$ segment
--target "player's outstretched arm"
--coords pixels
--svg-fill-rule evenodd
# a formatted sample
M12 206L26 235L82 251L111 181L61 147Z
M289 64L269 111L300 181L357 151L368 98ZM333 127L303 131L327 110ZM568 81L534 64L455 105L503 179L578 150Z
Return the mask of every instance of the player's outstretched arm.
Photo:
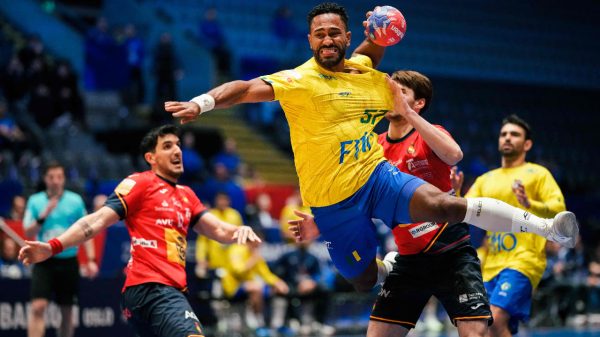
M463 154L461 148L451 136L434 126L426 120L418 113L409 106L401 87L397 82L388 77L387 81L394 98L394 111L399 113L416 129L427 144L440 159L449 165L455 165L463 158Z
M353 52L353 56L358 54L367 56L371 59L373 68L377 67L383 58L386 47L380 46L372 42L369 37L367 31L367 21L365 20L363 23L365 39ZM366 19L368 19L372 15L372 11L368 11L366 14Z
M176 118L181 118L181 123L184 124L195 120L200 114L213 109L218 109L227 108L237 104L246 103L252 103L270 101L274 99L274 92L272 87L261 79L257 78L247 81L241 81L239 80L226 83L211 90L207 93L196 97L188 102L183 102L169 101L164 104L166 111L170 113Z
M237 226L220 220L213 214L206 212L198 221L194 227L193 227L196 232L216 241L223 243L254 244L260 244L261 242L260 238L255 234L250 226Z
M27 245L21 248L18 259L26 265L41 262L59 253L65 248L76 246L82 243L95 235L105 228L115 223L119 220L118 214L112 209L105 206L95 212L85 216L76 221L69 229L56 238L52 239L48 242L30 241L26 241Z

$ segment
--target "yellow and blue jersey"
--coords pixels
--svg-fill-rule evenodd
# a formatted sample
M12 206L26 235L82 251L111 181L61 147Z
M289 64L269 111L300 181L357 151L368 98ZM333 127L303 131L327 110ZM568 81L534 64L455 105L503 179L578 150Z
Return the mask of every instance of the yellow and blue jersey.
M531 204L528 211L540 217L551 218L558 212L565 210L564 198L558 185L548 170L540 165L527 163L518 167L512 168L499 168L486 173L477 179L465 197L488 197L497 199L519 208L524 208L518 201L511 188L516 180L521 180ZM505 269L514 269L525 275L530 280L534 289L538 285L546 266L546 259L545 250L546 238L530 233L518 233L488 232L488 251L483 264L483 281L488 282Z
M261 77L266 82L273 86L275 98L281 104L289 124L291 141L304 204L313 207L321 207L335 204L351 196L364 185L378 164L384 160L383 151L377 140L377 136L373 131L374 127L393 106L393 97L385 78L386 74L373 69L371 61L367 56L359 55L345 61L345 68L358 69L359 73L332 72L323 68L312 58L296 68Z

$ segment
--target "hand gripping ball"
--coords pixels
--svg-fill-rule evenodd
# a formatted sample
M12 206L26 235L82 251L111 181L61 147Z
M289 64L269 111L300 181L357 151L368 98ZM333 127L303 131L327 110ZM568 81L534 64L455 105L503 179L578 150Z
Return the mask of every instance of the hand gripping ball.
M391 6L383 6L375 8L372 14L367 21L367 32L369 37L375 44L387 47L395 44L401 41L406 31L406 22L404 17L399 10Z

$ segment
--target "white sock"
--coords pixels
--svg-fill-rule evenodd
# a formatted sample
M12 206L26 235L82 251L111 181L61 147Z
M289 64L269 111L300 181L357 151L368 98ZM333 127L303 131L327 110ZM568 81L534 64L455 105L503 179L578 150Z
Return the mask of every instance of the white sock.
M377 282L374 287L384 283L385 280L393 268L392 264L388 261L383 261L379 259L376 259L377 267Z
M548 232L548 226L544 220L534 215L527 211L519 209L499 200L488 198L466 198L467 202L467 211L463 222L468 223L480 228L493 232L533 233L547 238Z

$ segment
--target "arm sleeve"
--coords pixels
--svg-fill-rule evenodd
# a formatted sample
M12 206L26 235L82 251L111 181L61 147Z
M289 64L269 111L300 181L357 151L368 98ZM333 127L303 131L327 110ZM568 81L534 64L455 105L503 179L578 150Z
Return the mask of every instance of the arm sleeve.
M279 282L279 277L272 273L264 259L261 259L256 265L255 267L257 271L257 272L265 282L266 283L270 285L274 285L278 280Z
M37 219L37 218L39 214L37 209L33 206L31 198L29 198L28 202L27 200L26 208L23 221L23 225L24 229L26 229L32 226L35 219Z
M141 175L135 174L123 179L111 194L104 205L112 209L118 214L120 219L127 218L128 214L134 212L139 206L140 200L142 200L146 190L148 183L147 179L143 179Z
M349 60L367 67L372 68L373 68L373 66L371 58L368 56L360 54L355 54L354 56L349 59Z
M302 89L302 86L300 80L302 77L301 73L295 69L291 69L289 70L284 70L270 75L266 75L259 77L264 81L269 84L273 87L275 100L282 101L287 100L288 97L296 96L298 95L298 91Z
M531 212L537 215L545 217L552 217L558 213L565 210L566 208L563 195L556 181L548 170L544 169L540 176L537 186L537 195L529 199L531 204L530 208Z

